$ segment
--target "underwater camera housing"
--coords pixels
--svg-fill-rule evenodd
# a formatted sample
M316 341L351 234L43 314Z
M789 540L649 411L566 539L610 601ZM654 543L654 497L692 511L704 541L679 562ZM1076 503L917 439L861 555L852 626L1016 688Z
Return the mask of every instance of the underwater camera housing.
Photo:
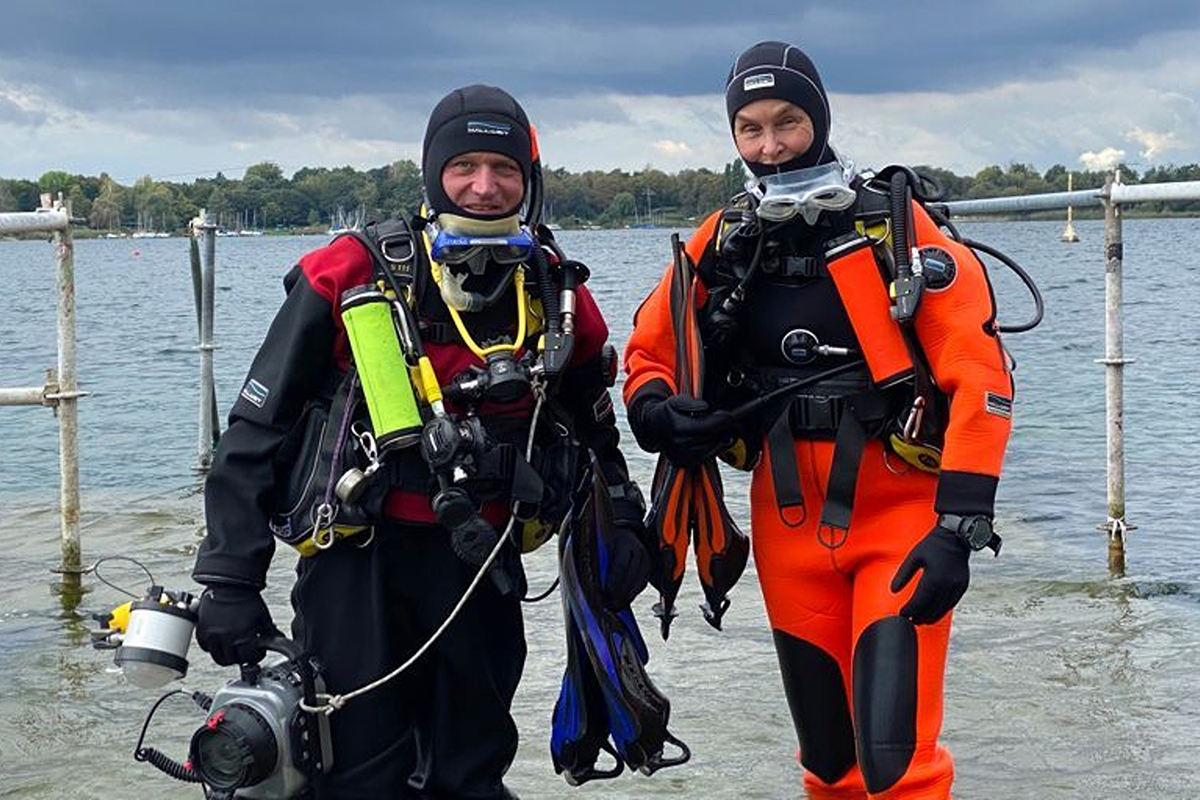
M266 666L243 665L241 678L225 685L213 696L206 722L193 734L189 751L190 766L198 780L210 788L210 796L246 798L291 798L303 796L313 782L332 768L332 751L328 715L304 711L300 702L314 708L317 694L325 688L317 667L293 643L279 636L263 641L264 648L284 655L286 660Z

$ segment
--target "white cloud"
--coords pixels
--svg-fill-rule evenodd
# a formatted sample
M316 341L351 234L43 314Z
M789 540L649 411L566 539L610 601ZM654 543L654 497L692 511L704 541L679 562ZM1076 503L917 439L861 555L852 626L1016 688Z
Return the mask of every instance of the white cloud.
M1081 154L1079 160L1087 170L1096 171L1107 171L1114 168L1125 159L1126 152L1121 149L1107 147L1098 152L1088 151Z
M1097 158L1122 143L1135 159L1200 161L1200 60L1196 53L1197 30L1144 38L1126 50L1091 54L1042 80L1012 81L974 90L868 94L839 93L830 74L834 145L864 167L894 162L927 163L970 175L989 164L1028 163L1041 171L1054 164L1077 165L1080 152ZM245 165L271 159L289 173L302 166L377 167L399 158L419 159L421 134L432 98L399 102L365 93L328 97L284 95L215 107L197 106L182 94L165 105L117 110L98 103L84 111L35 86L0 80L0 177L36 177L49 168L95 175L104 169L123 182L143 174L189 176L221 169L235 177ZM638 170L650 164L666 170L720 166L736 160L718 84L708 94L683 96L601 93L546 97L533 93L520 97L538 128L547 164L572 170ZM643 86L655 80L647 70Z
M686 156L690 155L692 151L690 146L685 142L664 139L654 143L654 149L665 156L673 159L682 156Z
M1127 137L1141 144L1145 148L1139 153L1148 160L1154 160L1164 153L1173 150L1181 149L1182 144L1177 134L1172 131L1162 133L1146 130L1140 127L1136 127L1127 133Z

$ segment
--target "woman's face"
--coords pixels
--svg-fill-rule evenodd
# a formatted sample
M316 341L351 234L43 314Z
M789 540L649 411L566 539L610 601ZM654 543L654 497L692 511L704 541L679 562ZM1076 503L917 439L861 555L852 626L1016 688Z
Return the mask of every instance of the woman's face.
M768 98L754 101L741 108L735 115L733 130L734 140L740 156L748 162L766 165L776 165L785 163L804 154L811 146L814 140L813 122L805 110L786 100Z

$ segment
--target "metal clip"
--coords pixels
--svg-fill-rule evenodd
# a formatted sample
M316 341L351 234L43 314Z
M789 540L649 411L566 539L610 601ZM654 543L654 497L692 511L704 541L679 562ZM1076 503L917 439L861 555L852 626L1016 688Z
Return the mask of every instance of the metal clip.
M372 432L361 422L354 422L351 427L351 434L356 437L368 458L368 460L374 464L378 462L378 453L375 439Z
M314 531L313 529L312 540L319 550L324 550L330 547L336 539L333 528L333 521L336 514L336 508L330 503L324 502L315 507Z
M917 396L914 400L911 408L903 427L902 433L903 439L907 442L911 443L916 441L918 436L923 418L925 403L925 397Z

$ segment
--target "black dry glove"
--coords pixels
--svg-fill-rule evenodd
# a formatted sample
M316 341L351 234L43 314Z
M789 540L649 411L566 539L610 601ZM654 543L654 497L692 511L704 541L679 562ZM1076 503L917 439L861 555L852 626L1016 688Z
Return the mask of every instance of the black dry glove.
M631 417L634 434L643 448L652 452L661 451L672 463L684 468L695 467L728 448L736 437L736 421L729 412L712 408L705 400L675 395L666 398L646 397L638 402L636 412Z
M201 595L195 632L197 643L221 666L259 662L266 654L259 640L260 635L279 635L269 611L258 590L243 586L223 584L215 584L208 587Z
M651 570L651 558L644 545L642 535L631 526L618 525L613 528L607 566L602 589L605 601L612 610L626 609L648 584Z
M915 592L899 613L917 625L934 623L946 615L960 600L968 588L970 576L969 562L970 548L954 531L937 525L915 545L897 571L891 583L891 592L898 593L909 584L920 568L922 572Z

